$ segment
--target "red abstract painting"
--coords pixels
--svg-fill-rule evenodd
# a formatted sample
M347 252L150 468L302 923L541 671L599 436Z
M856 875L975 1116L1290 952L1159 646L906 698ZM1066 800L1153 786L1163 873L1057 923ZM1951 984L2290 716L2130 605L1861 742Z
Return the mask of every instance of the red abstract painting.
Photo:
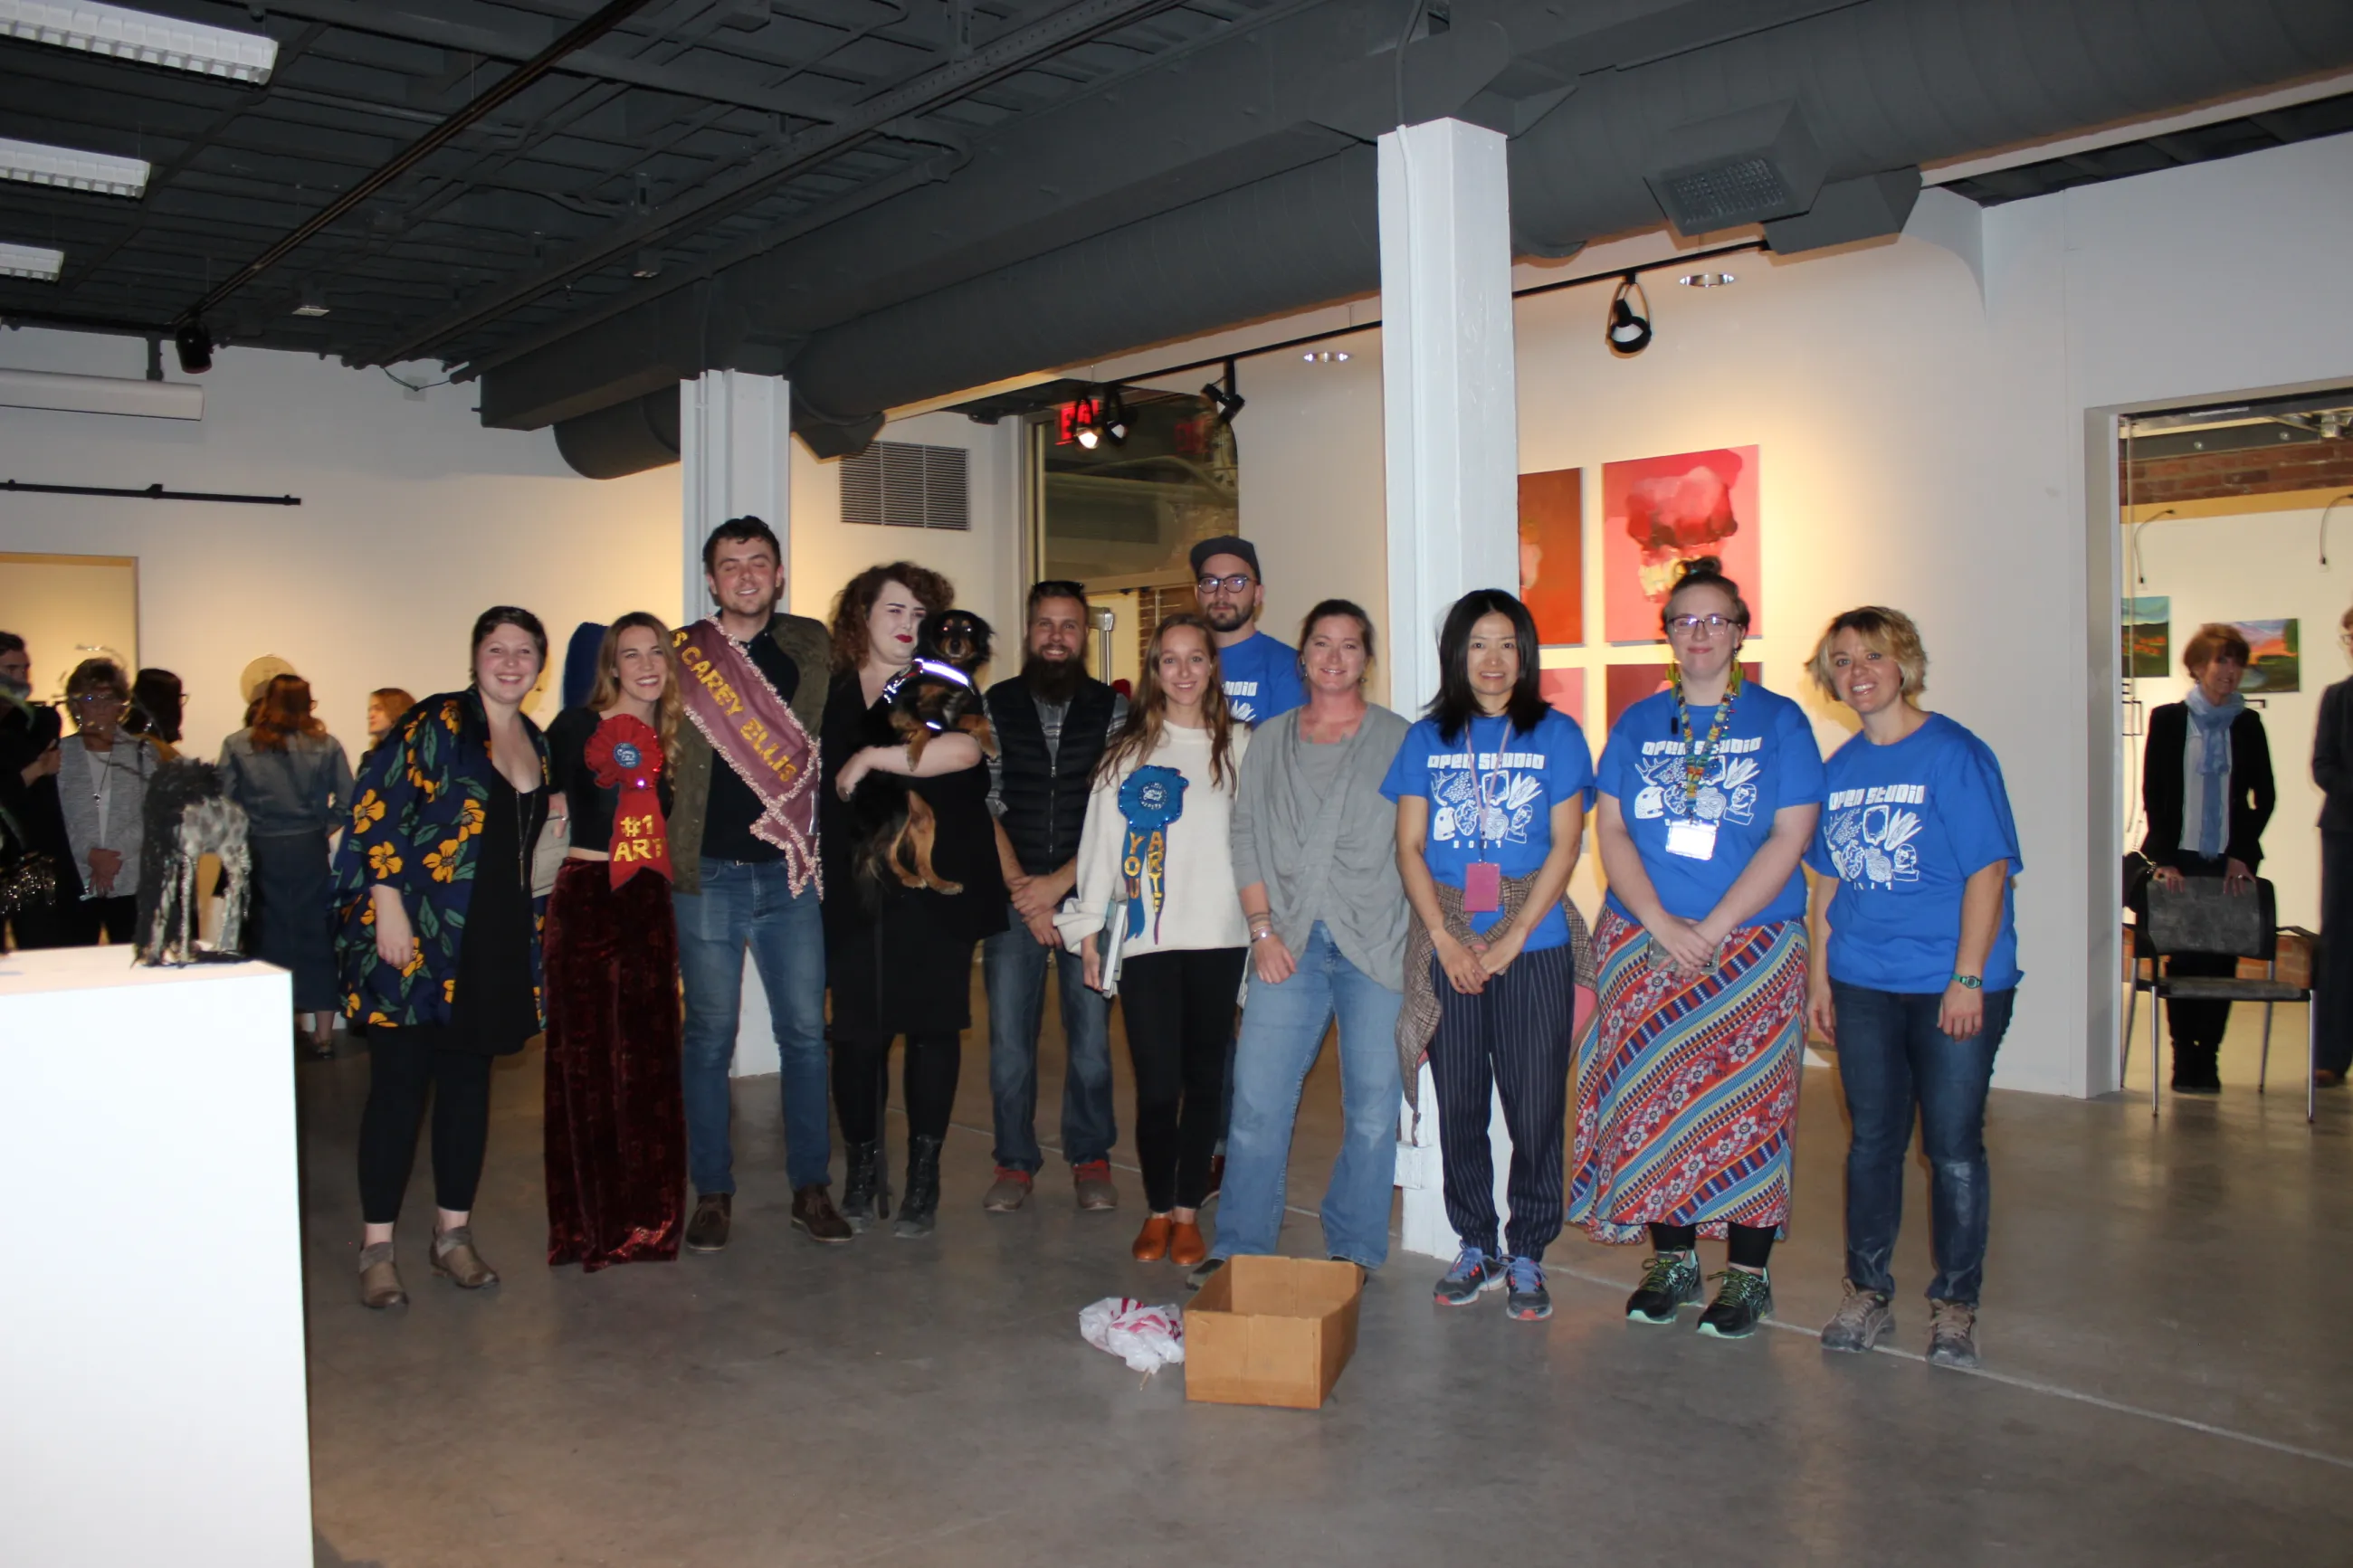
M1682 562L1703 555L1717 555L1726 574L1738 584L1752 614L1751 635L1761 635L1763 619L1757 446L1749 446L1604 464L1602 473L1606 639L1615 643L1661 640L1661 611Z
M1536 624L1540 642L1547 646L1583 643L1582 469L1571 468L1518 476L1519 593Z

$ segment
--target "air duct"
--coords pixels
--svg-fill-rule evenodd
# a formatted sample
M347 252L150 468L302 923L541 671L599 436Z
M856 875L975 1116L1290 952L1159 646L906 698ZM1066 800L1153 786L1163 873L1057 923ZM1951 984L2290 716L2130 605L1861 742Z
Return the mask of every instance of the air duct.
M616 479L681 460L680 395L676 384L669 387L609 407L555 423L554 429L559 452L575 470L590 479Z

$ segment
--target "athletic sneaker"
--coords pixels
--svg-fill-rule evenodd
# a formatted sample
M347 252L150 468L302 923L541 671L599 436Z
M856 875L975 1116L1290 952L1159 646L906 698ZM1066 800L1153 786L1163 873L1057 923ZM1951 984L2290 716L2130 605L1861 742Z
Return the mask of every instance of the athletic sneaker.
M1504 1260L1488 1257L1480 1247L1467 1247L1461 1249L1454 1264L1435 1288L1434 1300L1440 1304L1459 1307L1472 1305L1482 1295L1506 1285Z
M1716 1277L1720 1283L1716 1297L1702 1315L1698 1327L1700 1334L1725 1339L1745 1338L1753 1332L1758 1322L1771 1314L1773 1301L1767 1276L1730 1268Z
M1850 1281L1845 1283L1845 1295L1841 1308L1821 1331L1820 1342L1824 1350L1858 1353L1871 1352L1880 1337L1895 1327L1891 1300L1886 1292L1860 1289Z
M1647 1262L1642 1282L1626 1303L1628 1319L1659 1326L1675 1321L1680 1306L1700 1301L1704 1286L1694 1251L1669 1251L1653 1255Z
M1932 1364L1958 1369L1973 1369L1981 1364L1974 1339L1975 1305L1954 1300L1932 1300L1932 1326L1928 1359Z
M1539 1260L1525 1257L1514 1257L1508 1262L1506 1311L1511 1318L1524 1321L1541 1321L1552 1314L1552 1303Z

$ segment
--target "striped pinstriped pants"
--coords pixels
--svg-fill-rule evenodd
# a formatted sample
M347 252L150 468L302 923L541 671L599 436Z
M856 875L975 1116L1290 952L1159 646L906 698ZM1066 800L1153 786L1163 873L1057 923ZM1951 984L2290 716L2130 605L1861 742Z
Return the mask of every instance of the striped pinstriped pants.
M1433 979L1441 1016L1427 1053L1436 1088L1447 1215L1462 1243L1488 1253L1539 1258L1563 1226L1565 1131L1567 1084L1573 1049L1574 949L1565 944L1523 954L1476 994L1459 994L1433 957ZM1511 1220L1500 1248L1490 1141L1491 1090L1499 1093L1513 1147L1507 1188Z

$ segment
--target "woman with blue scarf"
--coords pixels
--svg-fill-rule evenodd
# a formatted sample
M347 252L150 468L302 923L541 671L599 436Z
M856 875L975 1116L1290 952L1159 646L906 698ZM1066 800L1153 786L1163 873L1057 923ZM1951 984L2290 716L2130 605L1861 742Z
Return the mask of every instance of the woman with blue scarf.
M2183 664L2194 683L2184 702L2158 706L2149 715L2141 790L2147 830L2141 851L2153 865L2152 883L2177 891L2189 877L2220 878L2231 893L2251 891L2262 859L2261 837L2275 805L2274 775L2263 723L2237 691L2252 654L2246 640L2231 626L2209 623L2189 638L2183 648ZM2229 1021L2229 1002L2174 1001L2168 1005L2173 1056L2171 1088L2178 1092L2220 1092L2217 1057ZM2180 954L2167 961L2169 975L2229 976L2236 973L2236 959L2231 955Z

